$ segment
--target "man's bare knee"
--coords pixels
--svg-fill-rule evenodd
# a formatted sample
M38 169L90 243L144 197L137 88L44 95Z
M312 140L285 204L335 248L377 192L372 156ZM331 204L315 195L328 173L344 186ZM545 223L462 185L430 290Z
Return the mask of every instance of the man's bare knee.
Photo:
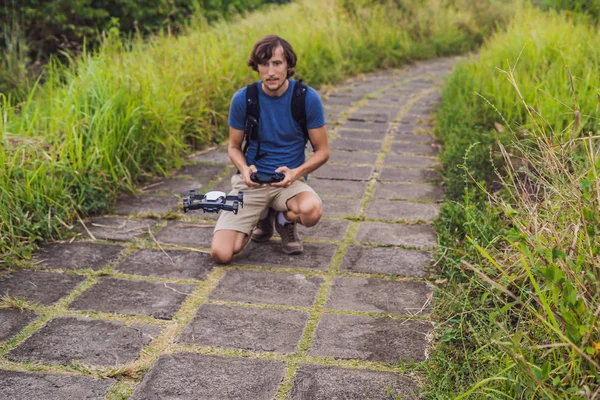
M311 227L317 224L321 218L322 214L321 208L316 208L304 214L301 214L301 220L303 225L307 227Z
M234 255L240 253L245 247L250 238L249 236L245 236L241 239L236 240L235 245L234 243L233 253Z
M308 202L301 203L299 207L301 223L305 226L310 227L316 225L319 221L322 215L322 204L317 201L310 201Z
M214 261L220 264L226 264L230 263L234 255L238 253L243 249L243 245L246 243L247 235L236 231L221 230L216 232L213 237L211 249L211 256Z
M225 249L212 248L210 253L211 257L216 263L221 264L226 264L230 263L233 257L233 252Z

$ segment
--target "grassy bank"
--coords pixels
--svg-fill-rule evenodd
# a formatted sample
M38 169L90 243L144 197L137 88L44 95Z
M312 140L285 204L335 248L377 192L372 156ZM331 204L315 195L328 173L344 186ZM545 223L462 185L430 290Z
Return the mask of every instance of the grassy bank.
M598 150L599 105L597 73L600 60L597 27L582 20L524 7L505 30L500 31L482 48L479 59L460 66L449 79L444 90L444 103L438 115L439 135L444 144L442 159L448 196L438 222L441 243L440 262L446 283L437 294L436 310L438 345L427 368L430 398L591 399L600 396L600 324L598 318L600 311L600 190Z
M292 41L300 59L297 75L313 86L335 82L351 75L386 67L398 66L408 61L462 52L475 48L507 14L504 7L492 2L434 0L374 3L357 0L306 0L252 15L244 19L207 26L200 23L180 38L161 37L124 43L116 35L108 36L98 54L85 54L66 70L57 66L47 68L44 86L33 91L25 102L13 108L5 102L0 111L0 260L10 256L27 257L36 241L61 237L61 229L81 216L106 210L118 192L126 191L150 174L162 174L182 163L182 156L192 147L220 140L225 136L228 104L232 93L255 78L245 64L253 42L262 35L275 32Z

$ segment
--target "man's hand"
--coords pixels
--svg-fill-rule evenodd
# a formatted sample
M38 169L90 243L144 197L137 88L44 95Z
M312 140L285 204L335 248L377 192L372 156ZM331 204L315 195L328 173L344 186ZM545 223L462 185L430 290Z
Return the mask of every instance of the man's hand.
M282 172L285 176L285 177L282 181L274 183L269 184L274 187L281 187L285 188L289 187L292 183L298 179L294 170L292 170L285 166L276 169L275 172L277 173Z
M259 187L262 185L260 184L252 181L250 177L251 175L252 174L257 172L257 169L254 164L250 166L245 168L241 170L241 172L243 179L245 183L248 187Z

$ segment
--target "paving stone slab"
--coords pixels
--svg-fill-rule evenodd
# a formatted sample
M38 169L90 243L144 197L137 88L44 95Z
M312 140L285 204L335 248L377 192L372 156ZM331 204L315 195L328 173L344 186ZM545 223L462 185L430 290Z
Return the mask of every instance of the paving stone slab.
M348 99L352 99L355 101L361 100L365 95L373 91L365 88L349 87L348 88L344 88L333 93L328 96L329 99L339 97Z
M227 174L213 186L210 190L213 191L221 191L227 193L231 191L232 187L231 183L231 179L233 175L237 174L237 170L235 168L231 168ZM216 216L218 217L218 214L210 214ZM206 217L207 213L202 217Z
M418 156L405 155L387 154L384 160L384 167L407 167L428 168L435 167L439 165L439 161L434 158Z
M405 101L401 103L402 100L396 96L395 100L391 101L388 97L381 95L371 96L369 102L368 100L365 104L366 107L387 108L394 111L396 116L399 111L406 103Z
M39 361L45 363L71 364L75 360L90 365L104 366L125 364L136 360L141 350L160 334L161 327L144 324L133 324L128 327L120 322L70 317L58 317L49 321L18 347L8 353L8 358L15 361Z
M399 111L397 106L390 107L389 105L379 106L373 105L368 103L357 111L370 114L374 113L376 114L381 113L388 117L392 121L398 113Z
M340 129L336 131L336 135L337 134L343 139L371 140L375 140L382 141L386 138L388 132L382 131L376 131L378 132L356 130Z
M374 165L377 160L378 155L377 153L373 153L358 151L336 151L334 150L330 152L330 156L329 163L355 164L369 164Z
M420 99L420 102L426 104L433 104L440 103L442 99L442 94L438 91L434 92L432 92Z
M413 105L413 107L411 107L409 111L412 113L416 114L427 115L433 114L435 111L435 107L434 107L430 105L419 104L417 105Z
M405 281L393 281L370 278L350 277L338 277L333 277L333 285L330 291L325 307L329 309L348 311L357 311L386 313L398 315L422 315L431 312L430 301L432 290L425 282Z
M145 315L160 319L172 319L188 296L187 294L192 294L197 286L183 284L143 281L104 277L96 284L87 290L72 302L69 308L77 310L89 310L130 315Z
M141 190L142 193L153 194L170 194L183 195L191 189L198 191L205 186L209 182L205 179L199 178L190 179L192 178L165 178L152 183Z
M115 266L116 270L127 274L168 278L189 279L204 280L214 267L214 263L209 254L191 251L177 250L142 249L130 255L124 260Z
M349 107L359 100L358 98L354 98L340 97L328 96L323 102L324 105L337 105L345 107Z
M399 248L358 246L350 246L347 250L342 263L342 270L357 272L381 274L390 274L402 276L427 277L429 274L429 267L433 261L433 255L429 252L403 249Z
M329 143L329 147L333 149L349 151L369 151L378 152L381 150L383 142L381 141L364 140L344 139L334 139Z
M411 126L420 125L423 121L423 117L409 113L408 113L403 116L399 122L400 124L407 125L413 125Z
M340 111L335 110L337 111L326 111L325 114L325 119L330 122L333 123L338 121L342 119L342 114L343 110L338 110Z
M185 353L162 355L148 372L133 394L131 400L163 400L167 399L188 400L208 399L217 400L237 400L241 399L270 400L276 395L279 384L284 377L285 365L282 361L268 360L259 360L250 358L226 357Z
M306 238L316 239L339 240L343 239L350 224L350 221L342 220L334 220L322 218L315 226L307 227L300 225L297 226L299 236L303 239Z
M347 129L359 129L363 130L379 132L384 131L382 132L387 132L389 128L389 123L376 123L372 122L352 121L347 121L340 127Z
M364 104L364 109L386 109L397 113L393 115L397 115L399 108L397 104L392 104L386 101L384 94L378 94L376 95L370 95L366 102ZM384 92L389 94L389 91Z
M423 133L400 132L394 135L394 140L392 143L393 146L397 143L401 143L405 144L407 142L423 144L433 143L435 139L431 135Z
M0 280L0 296L5 295L11 297L24 297L28 302L39 303L45 305L51 305L67 295L86 279L84 276L58 273L28 270L22 270L11 273Z
M358 121L380 123L385 123L394 119L388 113L380 112L373 112L357 111L350 115L348 119L350 121Z
M206 346L241 349L262 352L291 353L295 351L300 339L308 318L308 313L294 310L243 307L212 304L205 304L200 306L195 318L186 326L177 340L178 343L188 343Z
M181 197L151 196L131 196L121 197L116 203L116 208L115 213L122 215L139 214L152 213L157 215L161 215L179 208L182 202Z
M417 111L412 109L403 117L413 125L417 125L417 128L421 128L421 126L433 126L434 122L434 115ZM401 120L401 125L403 122Z
M419 106L415 107L411 107L405 115L406 116L428 117L429 118L433 117L431 110L431 108L426 106Z
M435 84L434 82L430 80L420 79L416 79L402 85L404 89L412 89L410 90L414 92L417 91L422 91L431 89Z
M104 240L128 241L134 238L146 235L157 225L157 221L150 219L136 219L114 218L95 218L84 221L87 229L80 227L77 229L91 239ZM93 236L93 238L89 235L88 230Z
M430 182L439 179L439 174L435 170L429 169L415 169L403 168L383 168L377 180L401 182Z
M0 370L0 395L3 399L18 400L58 400L71 399L94 400L102 400L116 381L113 379L105 379L99 380L84 376L77 376L46 374Z
M188 160L195 162L215 163L220 164L231 164L231 160L229 156L227 151L220 151L214 150L206 153L198 154L188 158Z
M408 142L401 142L392 142L391 146L390 151L396 153L406 153L418 155L434 155L438 153L439 149L438 147L430 144L423 144Z
M434 229L431 225L414 225L392 224L373 222L361 222L356 238L356 241L360 242L399 246L407 246L421 248L433 247L437 245L437 235Z
M418 362L426 360L425 354L428 343L426 337L432 330L432 323L415 320L403 320L352 315L324 314L318 323L311 348L309 354L315 356L333 357L340 359L359 359L369 361L392 363L396 363L400 361L413 361Z
M308 183L320 196L325 195L338 195L358 197L362 197L366 191L367 183L366 181L353 181L341 180L317 179L309 177Z
M357 198L349 198L327 197L322 197L323 211L323 216L332 217L336 217L348 215L351 216L356 216L359 211L361 199Z
M376 184L374 196L377 199L391 199L414 200L430 200L438 202L442 201L444 192L442 186L438 185L425 184L395 183L385 183L379 182Z
M11 338L21 331L25 327L39 317L39 314L33 312L10 309L0 309L0 342L5 341Z
M336 367L317 365L301 364L298 368L288 400L319 400L348 399L389 400L396 399L413 400L420 399L418 385L408 377L385 372L351 369L344 369Z
M387 104L393 104L398 110L404 107L408 104L407 95L395 96L387 94L383 94L379 97L376 98L386 103Z
M34 261L38 264L48 268L59 269L83 269L88 268L95 271L99 270L105 265L114 261L124 248L116 245L88 242L74 242L72 243L60 243L45 245L34 253Z
M402 124L399 124L395 127L394 132L395 132L394 139L398 141L402 139L396 139L396 136L399 135L405 134L409 135L424 134L419 132L430 132L427 128L427 126L421 125L418 126Z
M215 180L218 176L224 172L227 167L223 165L207 164L192 164L183 166L175 172L175 176L189 176L202 183L206 184L212 180Z
M189 246L210 248L212 240L214 225L212 224L203 224L184 222L170 222L156 234L154 235L157 240L162 243L184 246Z
M337 244L313 243L303 242L304 252L299 255L288 255L282 252L280 241L270 241L266 243L258 244L253 242L249 244L243 252L234 260L235 264L254 265L273 267L292 268L318 270L324 270L328 269L331 260L337 249Z
M256 271L228 270L215 289L209 294L209 299L214 300L232 301L256 304L267 304L308 307L312 306L323 279L315 277L308 277L302 274L296 274Z
M352 166L342 165L326 164L315 171L310 175L319 178L337 180L344 180L365 181L369 180L373 171L373 167L369 166Z
M405 220L413 222L418 220L431 221L439 216L440 205L428 203L420 203L396 200L381 200L377 199L370 202L365 213L367 218L386 220L394 221L395 220Z

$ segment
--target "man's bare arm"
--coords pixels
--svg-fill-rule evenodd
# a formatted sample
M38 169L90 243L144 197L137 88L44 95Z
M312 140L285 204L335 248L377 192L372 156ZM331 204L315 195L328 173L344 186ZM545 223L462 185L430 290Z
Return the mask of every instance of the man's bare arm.
M314 153L300 166L292 170L284 166L277 169L276 172L283 172L287 177L281 182L272 184L272 186L276 186L287 187L294 181L312 172L327 162L330 155L326 130L325 126L308 130L310 139L315 149Z
M329 151L327 135L325 126L323 126L318 128L309 130L309 137L315 150L313 154L308 158L304 164L295 169L297 176L302 177L314 171L327 162L330 156L330 151Z
M228 154L231 160L240 172L247 186L252 187L258 187L260 185L250 180L250 175L258 171L254 165L248 166L242 150L242 145L245 133L243 130L238 130L231 127L229 129L229 139Z

